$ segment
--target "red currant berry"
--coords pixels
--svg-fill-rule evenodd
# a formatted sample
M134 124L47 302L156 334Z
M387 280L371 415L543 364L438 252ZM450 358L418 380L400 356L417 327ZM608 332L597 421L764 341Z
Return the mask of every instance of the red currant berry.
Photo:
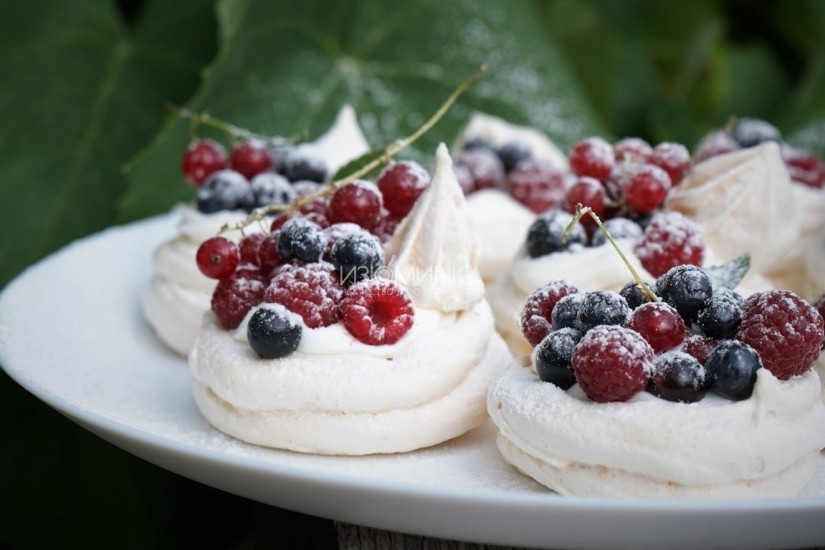
M712 351L719 345L719 341L713 339L703 335L693 334L686 337L683 342L682 351L694 357L700 364L705 365Z
M240 255L240 260L241 264L248 264L259 265L258 254L261 243L266 239L267 235L263 233L253 233L243 238L239 243Z
M290 219L290 215L286 213L282 213L277 216L272 222L270 227L270 231L274 232L281 229L286 222Z
M409 213L417 199L429 184L431 178L425 169L417 163L412 161L403 161L391 164L381 172L377 180L377 185L383 196L384 206L393 217L402 218Z
M690 165L690 154L686 147L680 144L668 142L664 142L657 145L650 156L649 162L661 168L669 174L672 186L678 185L682 180Z
M697 163L712 157L732 152L740 149L740 145L726 132L721 130L717 130L705 136L699 143L696 148L694 155Z
M370 182L364 181L356 181L345 185L336 190L330 200L328 210L328 218L331 223L354 223L366 229L371 229L380 221L382 208L382 198L380 192L376 186Z
M259 265L261 270L264 274L271 274L276 269L285 263L278 250L280 234L280 231L274 231L263 239L259 246L258 251L257 265Z
M795 151L785 154L784 158L786 166L793 181L815 188L822 188L825 184L825 162L814 154L801 151Z
M208 139L196 140L189 144L182 158L182 170L185 177L188 182L196 187L200 187L210 175L226 167L227 155L225 148L215 141Z
M632 137L628 137L620 140L613 145L614 155L617 162L627 161L632 162L646 162L652 153L653 149L648 142L640 138Z
M580 204L584 207L589 207L596 216L603 216L605 209L606 191L603 185L596 179L589 177L580 177L574 185L568 191L564 203L564 209L571 214L575 214L577 205ZM595 222L591 216L585 215L579 220L585 225L595 225Z
M641 305L631 313L626 326L642 335L657 354L666 350L674 348L684 340L686 328L684 321L675 308L664 302L648 302Z
M671 186L670 176L662 169L652 164L645 164L637 167L628 177L624 193L625 204L637 213L643 214L652 212L663 204Z
M224 279L233 273L238 265L240 258L240 254L238 246L233 242L223 237L213 237L203 242L199 247L196 254L196 262L200 271L207 277L215 279Z
M603 139L598 137L589 137L577 143L572 149L569 155L569 161L571 169L576 175L592 177L603 181L609 178L615 166L615 159L613 149L609 143Z
M550 164L532 160L527 160L518 164L509 174L506 183L506 187L510 195L517 201L536 213L541 213L559 204L564 198L566 191L564 176L561 170Z
M272 162L266 147L262 142L250 140L239 143L234 148L230 160L230 164L233 169L242 174L249 180L261 173L265 172L271 168Z

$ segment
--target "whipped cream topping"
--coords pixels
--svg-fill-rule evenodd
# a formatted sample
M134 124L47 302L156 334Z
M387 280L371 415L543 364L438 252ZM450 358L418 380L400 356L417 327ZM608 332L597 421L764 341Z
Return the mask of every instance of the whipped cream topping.
M386 254L395 279L409 290L417 307L432 309L448 312L467 310L484 297L484 285L478 270L480 250L477 238L471 227L463 193L452 169L452 161L445 145L441 143L436 152L436 165L430 185L417 201L411 212L402 222L386 248Z
M541 382L532 370L516 364L490 388L488 410L503 437L534 461L555 469L588 469L590 480L597 477L605 484L620 482L623 475L638 476L654 481L661 493L676 491L682 486L707 489L708 495L725 496L725 486L770 479L817 455L825 443L825 407L820 400L820 382L815 371L782 382L765 369L760 369L751 399L735 402L709 395L697 403L689 404L667 402L643 391L624 403L595 403L588 400L577 386L565 392L552 384ZM577 487L566 486L560 489L578 495ZM601 494L611 494L611 488L605 485ZM787 489L780 486L775 488L782 495Z

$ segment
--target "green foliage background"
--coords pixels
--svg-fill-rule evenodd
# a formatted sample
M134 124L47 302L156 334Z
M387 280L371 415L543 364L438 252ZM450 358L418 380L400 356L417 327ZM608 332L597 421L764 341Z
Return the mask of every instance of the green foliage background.
M542 129L565 147L590 133L681 141L689 145L732 115L760 116L778 124L790 141L825 153L825 1L754 2L743 0L555 0L514 2L459 0L363 1L163 0L40 0L8 4L0 23L0 288L36 260L77 238L120 223L167 211L175 202L192 197L179 174L178 162L187 139L187 126L167 113L168 102L206 111L257 132L284 135L321 133L343 101L354 104L371 144L382 145L416 128L461 80L485 62L493 69L410 154L428 153L439 140L450 141L475 108ZM157 469L103 442L54 413L0 373L0 548L176 547L193 543L209 547L244 547L264 542L324 546L335 542L328 525L221 493ZM286 521L306 527L313 537L296 541L274 525Z

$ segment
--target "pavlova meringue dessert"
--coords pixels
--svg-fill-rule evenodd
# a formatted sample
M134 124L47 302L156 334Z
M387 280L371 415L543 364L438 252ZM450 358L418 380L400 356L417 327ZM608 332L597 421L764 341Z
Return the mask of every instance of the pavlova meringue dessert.
M225 225L235 225L246 218L250 209L270 204L289 203L298 195L313 191L347 162L369 151L369 147L359 127L353 108L347 104L340 111L333 126L316 141L292 148L283 146L269 147L261 141L241 141L228 156L222 145L212 140L195 140L189 147L183 159L183 171L189 182L197 188L197 204L181 204L175 208L179 217L176 235L157 249L154 258L154 273L142 297L143 315L160 340L176 353L186 356L198 331L203 313L209 309L210 298L216 283L200 274L193 261L199 244L214 235ZM248 233L261 232L260 226L249 226Z
M820 381L812 367L825 337L825 322L819 312L796 294L782 290L759 291L746 299L724 286L712 284L708 273L695 266L684 265L673 267L655 281L656 295L634 284L620 294L609 291L584 292L566 281L555 281L534 293L532 310L549 311L542 323L534 322L531 330L544 332L530 355L515 360L508 372L491 386L487 408L498 430L498 447L505 460L536 481L561 494L583 496L737 498L789 497L798 495L815 474L820 451L825 445L825 407L820 399Z
M445 442L480 425L486 417L486 390L512 358L496 333L478 269L479 251L448 151L443 144L437 149L434 176L386 246L386 256L378 238L364 229L376 223L362 201L371 184L356 181L339 187L329 199L330 211L345 202L353 219L323 229L306 217L293 216L269 236L277 242L278 262L274 265L240 264L238 250L215 254L221 259L206 266L219 281L197 342L189 356L197 405L206 419L219 430L250 443L308 453L351 455L404 452ZM219 250L221 236L204 243Z

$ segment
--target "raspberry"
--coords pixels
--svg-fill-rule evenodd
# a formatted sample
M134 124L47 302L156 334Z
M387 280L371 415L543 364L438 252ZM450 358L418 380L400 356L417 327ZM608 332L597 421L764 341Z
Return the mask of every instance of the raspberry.
M781 142L782 138L780 131L773 125L761 119L743 117L737 120L730 131L731 137L742 147L751 147L769 141Z
M535 364L538 376L543 381L552 383L564 390L570 389L576 382L571 362L571 358L575 347L581 338L581 333L571 328L565 328L548 334L535 349Z
M514 199L536 213L541 213L561 203L564 198L566 191L564 176L563 172L551 164L534 160L523 161L509 173L505 185L508 192Z
M682 347L682 351L694 357L700 364L705 365L710 354L720 343L716 340L702 335L692 334L685 338Z
M651 213L662 205L671 187L671 181L669 175L663 169L651 164L643 164L634 169L627 179L624 195L626 205L637 213Z
M529 146L522 142L518 141L510 141L503 145L496 151L506 173L510 172L521 162L528 160L532 158L532 152Z
M565 280L557 280L534 291L528 298L521 312L520 322L522 333L531 345L535 347L552 329L552 317L553 309L560 300L568 295L583 292L578 286Z
M266 147L263 142L252 140L240 142L240 143L234 147L230 159L230 166L249 180L253 179L257 175L267 171L272 167L272 162Z
M656 283L657 292L664 301L675 308L686 322L691 322L695 321L700 310L712 296L712 283L705 271L695 266L687 265L680 265L671 269L658 279Z
M690 154L685 146L677 143L663 142L656 146L649 158L650 163L659 167L665 171L669 176L672 187L678 185L682 180L690 165Z
M704 259L705 245L698 228L689 220L679 213L675 212L661 212L654 215L641 240L633 249L645 269L657 278L675 266L684 264L701 265Z
M413 325L414 313L411 297L405 289L393 281L386 279L371 279L354 284L348 288L340 307L344 326L357 340L369 345L378 345L393 344L403 337Z
M642 139L633 137L628 137L620 140L613 145L614 156L617 162L625 161L636 162L646 162L652 153L653 149L648 142Z
M648 375L652 370L653 351L641 335L627 328L614 325L597 326L588 332L577 345L572 356L572 364L577 382L587 397L596 402L625 401L645 388Z
M199 247L196 253L196 262L201 273L207 277L215 279L224 279L234 272L240 260L240 253L238 245L228 239L221 237L213 237L203 242Z
M630 313L630 309L625 299L619 294L613 291L593 291L586 294L580 305L578 320L578 327L582 332L586 332L599 325L624 325Z
M692 356L682 352L671 351L656 357L653 364L653 372L648 381L647 390L654 395L669 401L689 403L697 402L703 398L707 390L706 373L705 367Z
M578 203L585 207L589 207L596 216L603 216L605 209L606 192L604 187L598 180L588 177L581 177L571 186L566 195L564 201L564 208L568 213L575 214ZM585 225L595 225L595 222L591 216L585 215L579 221Z
M573 219L571 215L563 211L557 210L552 210L537 217L528 229L525 244L528 255L532 258L536 258L565 250L575 244L585 245L587 239L586 232L581 224L574 225L566 241L562 239L564 232Z
M456 164L465 168L469 174L471 181L470 187L474 191L491 188L500 188L504 186L505 171L501 161L494 151L482 148L477 148L461 152L456 161Z
M419 164L413 161L394 162L383 170L376 181L378 187L382 194L384 206L391 215L398 218L402 218L408 214L418 198L428 186L431 178L427 171Z
M281 304L289 310L301 316L307 328L318 328L336 323L340 318L339 305L343 296L343 289L337 277L332 271L330 264L320 263L313 263L297 266L288 264L279 268L265 292L264 297L265 302Z
M758 352L765 367L782 381L804 373L811 367L819 355L825 336L825 321L816 309L791 291L783 290L771 290L754 294L745 300L743 307L743 319L736 333L736 339L746 343Z
M204 139L191 142L188 146L182 158L182 170L186 180L196 187L200 187L210 175L222 169L226 166L227 156L226 150L221 144L209 139Z
M817 156L807 152L801 151L792 151L787 153L783 153L785 164L793 181L815 188L822 188L825 184L825 163Z
M211 309L216 316L222 328L226 330L232 330L238 326L250 309L262 301L266 287L267 278L256 268L242 267L226 278L219 281L212 295L211 302Z
M720 130L712 132L703 138L697 146L694 154L697 162L700 162L709 158L738 150L741 146L726 132Z
M354 223L366 229L371 229L380 221L382 206L381 193L375 185L367 181L359 180L345 185L336 190L329 201L328 216L331 223Z
M612 146L608 142L601 138L597 137L589 137L577 143L571 150L569 156L569 161L571 169L577 176L588 176L603 181L608 179L611 175L615 166L615 159Z

